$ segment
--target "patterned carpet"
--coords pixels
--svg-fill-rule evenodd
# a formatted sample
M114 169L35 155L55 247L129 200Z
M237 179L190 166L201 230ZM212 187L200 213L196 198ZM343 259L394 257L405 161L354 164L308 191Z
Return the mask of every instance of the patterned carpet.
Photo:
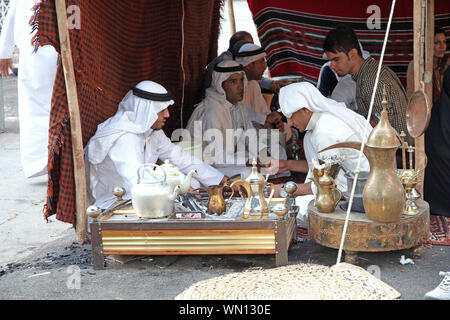
M430 226L431 236L427 244L436 245L450 245L450 218L448 217L436 215L430 215Z

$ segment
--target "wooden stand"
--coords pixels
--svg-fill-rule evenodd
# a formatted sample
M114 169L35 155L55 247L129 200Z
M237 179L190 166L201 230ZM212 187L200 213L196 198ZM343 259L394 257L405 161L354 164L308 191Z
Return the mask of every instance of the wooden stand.
M417 250L429 237L430 230L429 223L429 204L419 198L416 202L420 212L414 216L402 216L399 222L385 223L370 221L364 213L350 212L344 247L345 253L345 262L352 263L356 263L357 252L375 252L392 251L412 248ZM333 213L322 213L318 212L314 205L314 201L311 201L308 206L309 222L309 235L315 242L327 247L339 249L346 216L346 211L342 210L339 205Z
M180 255L213 254L217 255L226 254L275 254L277 266L286 265L288 261L288 249L296 236L296 215L288 213L283 220L275 219L220 221L216 220L176 221L165 219L152 220L114 221L96 221L90 224L92 236L92 245L94 264L94 269L104 269L104 256L108 254L129 255Z

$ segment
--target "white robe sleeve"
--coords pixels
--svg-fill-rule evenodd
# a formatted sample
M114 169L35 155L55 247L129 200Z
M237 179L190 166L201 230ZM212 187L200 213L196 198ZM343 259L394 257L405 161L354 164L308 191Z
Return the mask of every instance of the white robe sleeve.
M219 184L222 179L225 176L217 170L198 159L190 155L177 145L173 144L163 131L158 131L153 133L149 139L151 139L151 148L147 148L146 153L151 152L156 153L159 159L163 161L168 160L178 168L183 174L188 174L191 170L196 169L199 173L193 177L191 184L193 188L197 188L200 186L195 184L194 180L199 180L201 184L206 186Z
M144 153L142 148L144 142L143 138L134 134L129 133L123 135L117 139L113 146L110 150L108 154L115 167L117 173L118 173L125 183L125 188L129 187L129 189L137 183L137 171L140 166L145 163L144 158Z
M15 46L14 30L16 11L16 0L11 0L9 8L7 14L3 22L2 31L0 37L0 59L8 59L12 58Z
M307 148L311 151L307 152L312 154L307 157L307 159L309 168L305 183L312 181L313 175L311 162L313 158L319 157L324 157L336 155L339 157L346 157L345 154L347 149L341 148L329 150L318 154L318 152L332 145L340 142L347 141L347 137L345 136L343 132L335 132L335 134L331 134L328 132L317 131L304 138L305 148L305 153ZM337 186L341 191L345 185L345 178L344 180L340 178L341 170L340 173L335 181ZM313 193L316 194L318 190L313 182L311 186ZM307 144L312 146L310 147L306 147Z

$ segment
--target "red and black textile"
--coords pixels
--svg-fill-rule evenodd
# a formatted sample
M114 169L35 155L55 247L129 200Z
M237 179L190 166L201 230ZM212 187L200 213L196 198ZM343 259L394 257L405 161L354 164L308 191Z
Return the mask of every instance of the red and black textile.
M379 61L391 7L392 1L362 0L358 1L350 0L318 0L312 1L280 0L275 2L270 0L248 0L249 7L252 13L260 41L267 53L267 61L271 76L294 75L301 75L308 81L316 83L318 79L320 68L326 61L322 59L323 52L322 43L329 31L339 24L346 24L354 29L364 49L370 52L371 56ZM409 61L413 59L413 1L407 0L397 0L396 4L384 58L384 63L394 70L406 88L406 72ZM446 29L446 33L450 38L450 0L435 0L435 24ZM379 30L374 18L379 16Z
M81 23L80 28L69 29L80 112L83 142L84 146L96 131L97 125L113 115L117 110L118 104L128 90L142 80L150 80L160 83L174 95L175 104L168 108L172 115L165 130L169 137L173 130L182 126L181 119L181 109L183 113L183 123L187 122L195 103L199 102L205 67L217 54L217 42L220 24L220 10L224 0L172 1L125 0L109 1L83 0L67 0L66 5L76 9L67 11L69 20L78 19ZM55 214L57 219L69 223L75 223L75 195L70 124L63 69L60 60L54 86L50 116L47 202L44 208L45 219ZM35 7L35 14L31 22L31 26L38 29L33 41L35 46L52 45L60 52L59 39L54 1L44 0Z

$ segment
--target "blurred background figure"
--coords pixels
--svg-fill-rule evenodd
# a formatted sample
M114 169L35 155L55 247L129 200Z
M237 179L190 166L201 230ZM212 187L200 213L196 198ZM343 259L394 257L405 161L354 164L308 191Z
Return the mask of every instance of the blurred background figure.
M48 133L51 99L56 71L58 54L52 46L42 46L35 52L31 42L33 35L29 22L34 13L33 8L39 0L11 0L9 9L3 23L0 38L0 72L3 77L7 77L12 69L12 58L16 45L19 50L18 83L18 103L20 134L20 146L21 160L25 176L29 178L47 174L48 148Z
M443 84L443 79L445 71L450 64L450 60L446 55L446 51L447 47L445 30L440 27L435 27L434 36L434 42L433 65L433 97L432 102L435 103L440 96ZM416 91L416 87L414 84L414 62L415 61L411 60L408 66L407 73L407 88L406 88L408 99Z

